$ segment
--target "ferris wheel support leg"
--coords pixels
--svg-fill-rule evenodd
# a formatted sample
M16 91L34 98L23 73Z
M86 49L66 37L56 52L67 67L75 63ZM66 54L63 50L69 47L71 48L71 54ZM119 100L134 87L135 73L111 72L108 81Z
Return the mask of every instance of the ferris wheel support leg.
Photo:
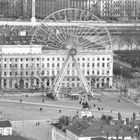
M72 58L76 67L77 71L79 74L81 80L87 92L91 94L93 97L93 95L92 91L91 91L89 86L87 82L80 69L76 60L74 56Z
M68 61L70 56L68 55L64 63L64 64L59 73L56 77L53 83L52 88L54 88L57 82L62 75L64 69L66 64L67 64Z
M68 63L67 64L64 71L63 72L61 79L59 82L58 86L57 87L56 94L55 94L57 98L59 93L59 92L61 88L64 77L67 69Z
M65 71L66 71L68 64L70 56L69 54L62 68L61 67L61 71L60 71L58 76L53 85L55 86L53 88L54 92L55 93L56 93L61 81L63 81Z

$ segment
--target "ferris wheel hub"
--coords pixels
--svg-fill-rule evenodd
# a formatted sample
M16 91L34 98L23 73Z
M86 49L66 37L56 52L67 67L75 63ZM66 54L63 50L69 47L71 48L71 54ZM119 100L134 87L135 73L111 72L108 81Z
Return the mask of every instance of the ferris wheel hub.
M77 50L75 48L71 48L69 51L69 53L71 56L75 56L77 54Z

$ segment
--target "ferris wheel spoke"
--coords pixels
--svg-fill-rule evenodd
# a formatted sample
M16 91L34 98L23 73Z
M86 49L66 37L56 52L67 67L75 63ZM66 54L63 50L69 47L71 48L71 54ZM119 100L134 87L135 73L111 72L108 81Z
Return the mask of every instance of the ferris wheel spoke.
M60 43L61 44L63 44L63 42L59 40L56 36L56 34L55 36L53 32L53 34L49 33L49 34L46 32L47 31L42 28L39 28L47 34L45 35L48 35L54 39L55 41L56 43L56 41ZM52 32L52 31L51 30L51 32Z
M62 27L58 26L61 37L63 41L64 42L65 42L67 37L66 36L64 28L63 30L63 25Z
M53 27L52 28L54 29L48 28L50 29L46 30L46 26L44 29L42 26L40 26L41 30L45 32L47 34L48 34L47 30L48 31L51 33L48 35L52 36L55 40L58 40L58 42L63 43L56 35L56 32L53 31L57 30Z

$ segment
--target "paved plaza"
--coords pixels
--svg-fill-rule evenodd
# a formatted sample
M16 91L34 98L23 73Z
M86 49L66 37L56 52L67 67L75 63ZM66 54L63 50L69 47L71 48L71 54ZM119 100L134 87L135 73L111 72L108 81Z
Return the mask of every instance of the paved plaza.
M16 96L17 95L13 95L11 96L6 96L0 97L0 106L1 116L10 120L11 120L15 130L20 134L27 137L34 138L38 140L43 140L47 135L48 139L51 135L49 124L50 121L58 119L61 115L73 116L77 114L77 110L80 113L82 109L82 105L79 102L79 100L69 100L51 101L47 100L46 98L44 102L41 102L43 98L39 95L40 96L30 96L29 94L27 98L26 95ZM135 112L138 119L140 118L139 111L140 113L139 107L132 103L120 98L117 92L115 93L107 92L103 92L102 90L99 95L101 101L96 100L88 101L91 106L93 114L96 117L101 117L102 114L114 115L114 118L117 118L117 113L120 112L124 118L127 117L131 118L133 113ZM36 122L38 122L41 124L38 126L36 126ZM104 109L102 110L98 111L98 107ZM40 108L42 108L42 111L40 111ZM61 110L61 113L58 111ZM22 100L22 102L19 101Z

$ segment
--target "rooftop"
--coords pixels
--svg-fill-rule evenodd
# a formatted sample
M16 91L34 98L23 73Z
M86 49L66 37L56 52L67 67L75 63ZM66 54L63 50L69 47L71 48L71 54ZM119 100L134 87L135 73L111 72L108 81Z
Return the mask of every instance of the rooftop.
M5 120L4 121L0 121L0 127L12 127L11 123L9 122L11 121ZM1 140L1 139L0 138L0 140Z
M119 134L117 135L122 136L122 133L123 132L124 135L127 136L131 136L131 128L129 126L125 125L120 126L122 125L118 124L116 125L102 124L102 121L96 121L92 122L92 124L74 124L68 127L67 130L68 130L77 135L78 136L85 137L89 137L104 136L106 137L108 132L109 136L116 136L116 134ZM122 132L121 129L119 128L123 127L122 128Z

